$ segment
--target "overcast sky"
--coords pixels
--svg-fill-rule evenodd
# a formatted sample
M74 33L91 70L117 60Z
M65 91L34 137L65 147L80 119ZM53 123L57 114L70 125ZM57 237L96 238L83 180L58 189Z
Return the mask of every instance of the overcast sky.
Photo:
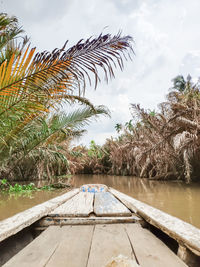
M86 39L92 35L96 36L101 32L115 34L121 29L124 35L130 35L135 39L134 48L136 55L133 60L125 63L125 68L123 72L116 70L116 78L107 84L102 82L94 92L93 88L88 88L86 95L94 104L99 105L104 104L110 109L112 116L111 120L103 118L92 124L88 129L88 134L81 139L81 143L88 144L91 139L95 139L100 144L104 143L105 138L116 135L114 127L116 123L124 123L131 119L129 108L130 103L140 103L143 108L156 109L158 104L164 100L169 88L171 87L171 79L179 74L186 76L189 72L193 77L198 77L200 72L200 36L199 32L200 20L200 0L88 0L0 0L0 6L2 11L12 15L16 15L27 34L31 39L32 44L37 47L39 51L46 50L52 50L56 47L61 47L67 39L70 47L82 38Z

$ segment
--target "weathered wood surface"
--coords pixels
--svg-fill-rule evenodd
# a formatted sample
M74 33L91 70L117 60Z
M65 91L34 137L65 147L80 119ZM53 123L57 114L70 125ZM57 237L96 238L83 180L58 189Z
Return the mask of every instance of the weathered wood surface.
M88 257L93 235L94 227L94 226L75 226L71 227L62 227L62 229L63 235L62 240L54 253L49 260L45 266L48 267L65 267L67 266L72 267L76 267L87 266Z
M90 213L93 212L93 205L94 193L80 192L79 193L63 204L61 205L50 213L49 216L72 216L74 217L78 216L80 217L85 216L89 216Z
M200 229L197 228L177 218L157 209L128 196L114 189L110 188L109 191L124 203L130 210L135 211L142 217L151 224L160 229L168 235L193 251L196 255L200 255Z
M120 255L126 256L131 259L134 258L133 252L128 238L123 226L124 225L118 224L114 224L116 225L96 225L95 227L91 248L87 267L101 267L106 266L106 263L111 260L112 257L116 257Z
M15 234L23 229L28 226L29 226L41 218L49 214L52 210L56 208L75 195L79 192L79 189L74 189L69 192L38 205L17 214L11 217L0 222L0 241L4 240L10 236Z
M71 217L67 217L69 218L63 217L46 217L42 219L38 222L37 226L42 227L47 227L51 225L61 225L59 226L68 225L86 225L105 224L124 223L129 223L140 222L143 220L142 219L134 215L127 217L97 217L93 216L89 217L75 217L77 218Z
M131 214L130 210L117 199L109 192L105 192L103 193L97 193L95 194L94 207L94 213L98 216L131 216Z
M10 260L5 264L2 266L7 267L40 267L45 266L45 265L53 254L57 248L63 236L63 233L62 228L55 226L51 226L35 239L28 245Z
M179 246L177 254L179 258L183 261L189 266L195 267L199 267L200 265L200 257L192 253L191 250L190 250L186 247L180 244L179 245Z
M168 266L183 267L187 266L174 254L165 245L149 232L136 224L110 224L108 225L99 225L65 226L61 227L57 226L51 226L35 239L27 246L3 266L6 267L36 267L34 266L41 267L45 266L52 267L65 267L63 266L76 267L84 266L91 267L102 267L114 257L121 255L138 261L142 267L163 267Z
M180 260L163 242L156 237L149 231L145 229L144 229L138 224L127 224L125 225L127 233L129 237L138 261L142 267L148 267L152 266L161 267L167 267L171 266L180 267L186 267L187 265Z

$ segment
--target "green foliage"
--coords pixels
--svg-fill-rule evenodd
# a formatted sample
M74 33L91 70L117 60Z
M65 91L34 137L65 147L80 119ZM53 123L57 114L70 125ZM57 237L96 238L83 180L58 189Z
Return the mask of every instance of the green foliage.
M103 156L103 152L101 148L101 146L97 145L96 144L94 140L91 140L89 149L88 150L88 156L92 158L95 157L101 159Z
M26 44L29 40L24 34L24 32L22 28L18 25L18 19L14 16L9 16L5 13L0 13L0 64L1 64L5 61L9 62L12 57L13 54L15 54L15 57L19 56L23 49Z
M40 188L37 188L34 183L30 183L26 185L24 184L14 183L16 184L12 185L6 180L8 179L1 179L0 182L0 190L1 190L8 193L26 193L35 191L48 190L48 191L54 189L52 185L46 185Z
M1 75L0 84L0 118L1 122L0 133L0 177L6 177L10 180L15 178L28 179L31 175L35 175L39 179L44 177L49 179L53 176L60 175L66 173L68 164L65 150L72 138L83 135L85 125L91 122L91 118L96 118L100 115L105 115L110 116L108 110L103 106L95 107L89 100L84 97L85 88L88 81L91 85L93 80L95 89L100 79L99 74L99 69L103 70L104 76L107 81L114 76L114 69L117 65L123 70L123 61L127 59L126 54L130 55L133 51L131 46L132 38L129 36L121 37L120 33L114 36L101 34L96 38L90 38L85 41L81 40L77 44L66 50L66 44L60 49L55 49L51 52L36 53L36 48L31 48L30 44L25 36L21 38L23 31L18 24L18 20L14 17L10 17L6 14L0 12L0 71ZM72 105L79 103L85 107L68 112L61 113L60 110L65 102L72 110ZM9 189L12 191L20 191L24 189L17 185ZM97 157L101 157L101 152L97 151ZM91 153L96 153L93 147Z
M5 178L0 180L0 184L5 185L7 184L7 180Z
M149 115L153 117L156 116L156 111L154 110L150 110L149 113Z
M118 134L122 129L122 124L118 123L115 125L115 128Z
M72 157L82 157L83 155L84 154L80 151L71 151L69 152Z
M54 190L54 187L51 185L45 185L39 189L37 190L43 190L50 191Z
M133 127L132 120L129 120L129 121L125 123L125 126L126 130L132 131L133 129Z

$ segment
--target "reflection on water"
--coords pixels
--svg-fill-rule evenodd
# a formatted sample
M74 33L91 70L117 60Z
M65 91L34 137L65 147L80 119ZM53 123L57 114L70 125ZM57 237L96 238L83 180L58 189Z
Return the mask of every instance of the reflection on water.
M190 223L199 228L200 228L200 184L196 184L188 185L180 182L164 181L150 181L152 180L123 176L116 176L92 175L94 176L86 175L79 176L74 178L74 185L77 187L85 183L98 183L105 184L114 188L124 193L148 204L159 209L164 211L185 221Z
M200 209L199 205L200 201L200 184L187 185L183 183L167 181L151 181L147 179L141 179L132 177L122 176L91 175L90 175L76 175L73 180L73 186L78 187L84 184L93 183L98 183L105 184L146 203L162 210L181 219L190 223L199 228L200 228ZM55 190L57 191L45 191L35 192L28 196L24 195L16 197L17 196L0 195L0 220L11 216L21 211L43 202L49 199L61 194L66 191Z
M9 195L4 193L5 194L0 193L0 220L2 220L11 216L17 213L27 209L41 203L46 201L61 194L62 194L63 191L57 190L53 191L43 191L33 192L22 194L13 194Z

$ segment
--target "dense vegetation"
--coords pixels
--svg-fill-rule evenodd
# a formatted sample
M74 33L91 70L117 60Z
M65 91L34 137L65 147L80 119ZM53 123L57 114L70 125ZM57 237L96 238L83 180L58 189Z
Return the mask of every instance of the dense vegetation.
M132 119L123 126L118 123L115 128L120 134L117 139L109 138L101 148L92 141L90 149L82 147L75 147L71 152L71 168L74 173L102 173L120 175L133 175L139 177L144 177L154 179L178 179L183 180L188 183L200 179L200 120L200 82L194 83L189 75L186 80L181 75L173 79L173 86L166 98L166 102L159 104L159 112L145 110L138 105L131 104Z
M114 76L114 67L118 66L123 70L123 61L132 51L131 43L132 39L128 36L123 37L119 34L112 37L108 34L80 41L71 48L66 49L66 44L60 49L55 49L51 52L36 53L36 48L32 48L29 40L15 18L1 12L0 17L0 118L1 122L0 131L0 179L15 180L50 179L70 173L98 173L122 175L131 175L153 179L180 179L188 183L199 179L200 163L200 153L199 149L200 139L200 83L194 83L189 75L185 80L183 76L177 76L173 81L173 86L167 96L165 102L160 104L158 112L146 110L135 104L131 104L131 111L132 119L124 125L117 123L115 127L120 136L115 139L110 137L102 147L92 141L89 149L82 146L70 148L71 139L81 136L84 132L84 126L100 115L109 116L109 112L105 106L95 106L83 96L86 86L93 84L95 88L100 80L99 69L107 81Z
M84 131L84 126L90 122L92 118L101 115L109 115L109 111L103 106L93 106L88 99L84 98L84 92L87 85L94 83L95 88L100 80L99 69L107 81L114 76L114 67L118 66L123 70L123 62L132 51L131 43L132 39L130 36L121 37L120 33L112 37L110 34L100 35L96 38L90 38L85 41L81 40L71 48L66 49L66 44L60 49L55 49L51 52L44 51L40 53L36 53L36 48L32 48L28 38L24 34L15 17L10 17L6 14L0 13L0 118L1 122L0 131L0 179L14 180L41 179L54 177L65 174L69 171L68 165L67 152L69 145L71 139L81 135Z

